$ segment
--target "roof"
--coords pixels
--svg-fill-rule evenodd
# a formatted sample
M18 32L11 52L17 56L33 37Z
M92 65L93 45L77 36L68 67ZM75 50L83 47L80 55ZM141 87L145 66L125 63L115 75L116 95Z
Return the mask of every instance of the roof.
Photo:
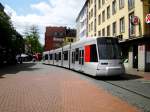
M82 12L87 5L88 0L86 0L83 6L78 15L76 19L76 22L78 20Z

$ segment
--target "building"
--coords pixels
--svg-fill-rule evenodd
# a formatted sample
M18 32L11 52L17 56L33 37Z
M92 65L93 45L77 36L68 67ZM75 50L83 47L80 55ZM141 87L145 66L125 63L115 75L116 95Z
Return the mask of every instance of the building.
M136 68L140 70L146 71L150 71L150 20L150 0L86 0L87 8L87 15L88 19L87 20L88 32L88 37L99 36L114 36L119 38L121 47L122 47L123 52L123 56L124 58L128 58L129 62L129 68Z
M76 30L74 29L69 29L71 28L67 29L66 27L46 27L45 38L45 51L52 50L50 49L55 49L63 46L64 45L71 43L69 42L74 42L76 39L75 40L76 36Z
M72 29L68 28L70 29L66 29L66 36L64 38L64 45L66 45L72 43L76 41L76 29Z
M87 24L87 1L86 1L78 16L76 19L76 23L77 27L76 25L77 31L77 40L79 40L83 38L86 38L87 36L87 29L88 31L87 27L88 29Z
M66 27L46 27L45 38L45 51L46 51L57 48L61 47L63 45L63 41L66 34L65 35L66 31Z

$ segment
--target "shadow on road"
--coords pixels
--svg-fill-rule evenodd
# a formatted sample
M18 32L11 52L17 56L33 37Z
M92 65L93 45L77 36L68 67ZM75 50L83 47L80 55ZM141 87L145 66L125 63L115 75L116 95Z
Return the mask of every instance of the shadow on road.
M123 81L129 80L133 80L142 78L144 77L136 75L130 74L126 74L117 76L101 77L96 77L94 78L98 80L109 81L120 81L123 80L121 81L125 80Z
M36 68L32 66L36 65L36 63L31 63L33 62L30 63L24 63L11 66L7 66L0 68L0 78L5 78L4 75L9 74L15 74L21 71L33 71L41 68Z
M79 73L80 75L84 75L84 76L98 80L107 81L120 81L133 80L142 78L144 77L136 75L130 74L124 74L116 76L94 76L81 72L66 68L62 67L59 67L70 71L71 70L73 72ZM59 66L53 65L49 65L52 66L58 67Z

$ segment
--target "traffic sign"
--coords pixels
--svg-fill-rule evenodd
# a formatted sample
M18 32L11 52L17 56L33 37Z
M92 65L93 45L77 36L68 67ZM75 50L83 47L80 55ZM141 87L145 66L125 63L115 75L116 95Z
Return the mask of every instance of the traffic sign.
M139 24L139 18L137 16L133 16L132 19L132 24L137 25Z
M147 14L145 20L148 25L150 22L150 14Z

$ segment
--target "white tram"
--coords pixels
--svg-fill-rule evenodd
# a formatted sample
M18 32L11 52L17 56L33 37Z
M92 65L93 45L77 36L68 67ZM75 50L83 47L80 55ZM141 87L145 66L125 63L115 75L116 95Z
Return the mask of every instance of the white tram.
M125 73L125 71L124 66L121 60L121 52L119 47L117 38L111 37L102 37L96 38L87 38L84 40L79 41L65 46L64 47L49 51L47 51L43 53L44 61L45 64L50 64L60 66L71 69L91 75L96 76L101 76L120 75Z

